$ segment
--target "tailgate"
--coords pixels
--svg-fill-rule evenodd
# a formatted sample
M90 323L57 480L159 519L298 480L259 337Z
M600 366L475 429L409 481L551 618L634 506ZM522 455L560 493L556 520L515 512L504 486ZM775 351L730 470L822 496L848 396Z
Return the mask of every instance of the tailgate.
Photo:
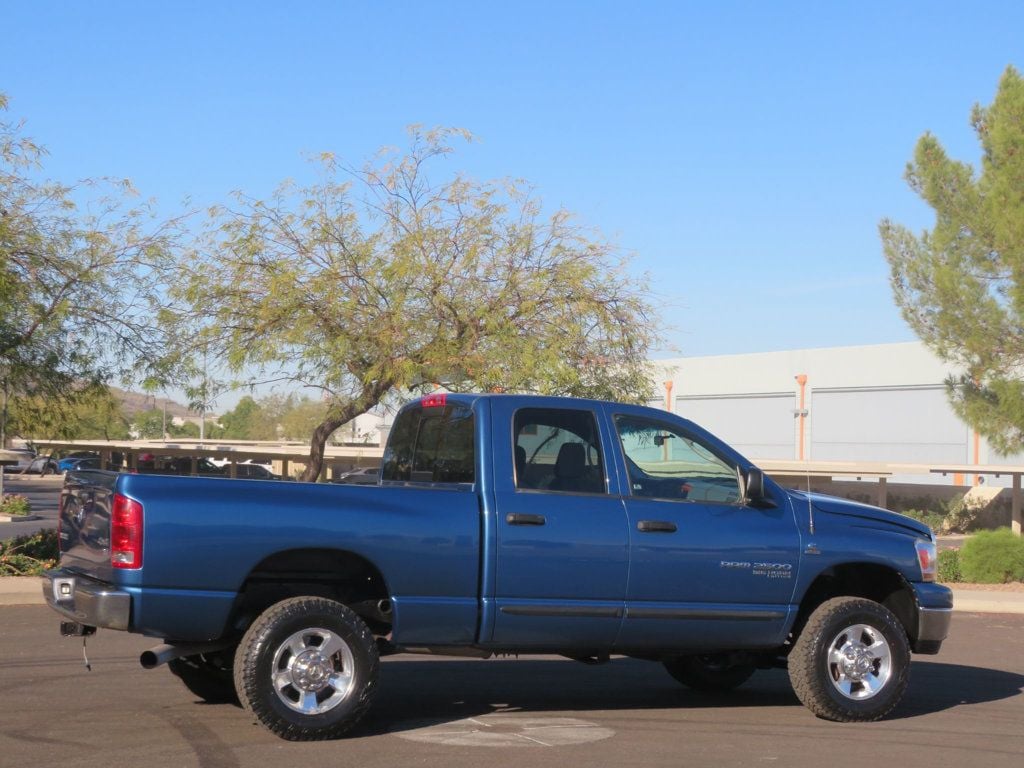
M93 578L110 582L112 575L112 567L110 563L110 528L111 504L118 473L96 470L84 470L67 473L61 495L59 514L59 542L62 568L81 572Z

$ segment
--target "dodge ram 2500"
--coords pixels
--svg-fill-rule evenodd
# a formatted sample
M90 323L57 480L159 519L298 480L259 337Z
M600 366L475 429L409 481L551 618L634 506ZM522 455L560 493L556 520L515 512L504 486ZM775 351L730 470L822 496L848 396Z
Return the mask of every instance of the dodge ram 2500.
M782 488L737 452L696 425L671 413L632 405L534 396L433 394L406 405L395 418L377 486L264 482L87 471L68 474L60 505L61 565L44 579L44 591L68 635L88 634L100 627L139 633L164 641L141 658L147 668L166 663L191 691L209 701L237 697L255 720L285 739L304 740L336 737L350 728L369 707L382 654L421 652L485 657L492 654L557 654L592 663L623 655L660 662L677 681L699 690L736 688L758 669L785 665L798 698L817 716L838 721L879 720L898 704L908 683L911 653L936 654L948 633L952 593L936 581L935 539L927 525L882 509Z

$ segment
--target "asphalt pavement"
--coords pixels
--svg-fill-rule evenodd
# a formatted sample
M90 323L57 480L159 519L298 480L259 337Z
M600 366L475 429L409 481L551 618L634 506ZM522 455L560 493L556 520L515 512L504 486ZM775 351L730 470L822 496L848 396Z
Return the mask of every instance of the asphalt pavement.
M620 766L659 768L778 765L797 768L885 766L936 768L969 765L1019 768L1024 750L1024 616L960 613L940 656L914 657L908 694L889 719L873 724L837 724L819 720L797 702L783 670L760 671L740 689L728 695L702 695L677 685L657 663L620 659L594 667L550 656L482 661L399 656L383 660L376 703L364 723L346 740L316 743L287 743L257 726L236 706L199 703L165 668L145 672L138 664L138 654L158 641L103 629L87 643L92 672L85 669L81 639L58 637L56 616L41 606L0 606L0 766L107 768L111 765L188 768L234 768L296 764L306 768L423 766L429 768Z

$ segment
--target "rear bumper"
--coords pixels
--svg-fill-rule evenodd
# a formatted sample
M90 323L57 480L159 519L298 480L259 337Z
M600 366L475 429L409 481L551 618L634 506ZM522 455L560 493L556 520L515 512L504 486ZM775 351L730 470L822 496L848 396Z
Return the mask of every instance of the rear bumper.
M116 588L111 585L88 579L80 574L61 569L46 572L42 579L42 588L47 604L58 613L70 620L83 625L121 630L128 630L131 616L131 597L128 592Z

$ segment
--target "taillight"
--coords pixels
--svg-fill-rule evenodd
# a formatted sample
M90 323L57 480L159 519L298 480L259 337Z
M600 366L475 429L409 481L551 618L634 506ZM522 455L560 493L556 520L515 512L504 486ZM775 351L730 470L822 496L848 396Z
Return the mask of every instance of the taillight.
M441 392L443 393L436 393L424 396L421 400L421 406L424 408L445 407L446 403L446 399L447 393Z
M143 507L139 502L119 494L114 494L111 515L111 536L110 553L111 565L116 568L136 569L142 567L143 543Z

